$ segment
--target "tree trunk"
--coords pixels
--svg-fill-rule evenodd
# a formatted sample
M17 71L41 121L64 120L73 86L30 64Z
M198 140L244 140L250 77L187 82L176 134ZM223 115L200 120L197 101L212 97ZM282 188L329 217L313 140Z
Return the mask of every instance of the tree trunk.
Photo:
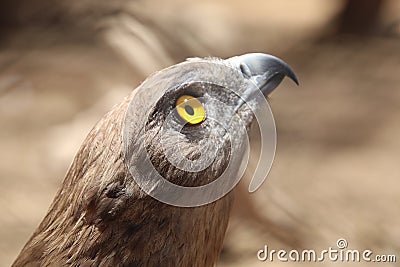
M384 0L347 0L340 14L337 29L337 33L354 34L363 35L367 35L372 33L376 30L379 25L380 19L380 12L386 1Z

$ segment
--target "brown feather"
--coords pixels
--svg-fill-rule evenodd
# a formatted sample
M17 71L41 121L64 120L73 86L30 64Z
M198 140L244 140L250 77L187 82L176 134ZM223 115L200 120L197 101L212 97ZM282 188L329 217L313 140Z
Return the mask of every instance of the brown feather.
M204 206L192 208L180 208L161 203L145 194L133 180L124 162L122 154L122 137L121 132L125 112L132 97L132 95L103 117L90 132L77 154L47 214L12 266L182 266L197 266L202 267L213 266L216 262L221 249L226 228L233 196L231 192L220 200Z

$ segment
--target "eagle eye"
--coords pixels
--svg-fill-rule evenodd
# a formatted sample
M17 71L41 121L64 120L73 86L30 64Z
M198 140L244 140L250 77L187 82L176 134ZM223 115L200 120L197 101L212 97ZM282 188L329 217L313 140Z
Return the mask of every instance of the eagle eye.
M188 95L181 95L177 100L175 106L176 104L176 109L179 116L186 122L192 125L198 124L202 122L205 118L206 116L204 107L202 103L196 98L192 96Z

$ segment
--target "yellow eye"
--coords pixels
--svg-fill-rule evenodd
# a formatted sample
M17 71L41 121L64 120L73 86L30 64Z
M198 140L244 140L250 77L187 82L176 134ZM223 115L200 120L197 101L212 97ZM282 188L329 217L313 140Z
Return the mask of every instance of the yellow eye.
M205 112L204 108L202 104L199 100L192 96L188 95L183 95L178 98L176 102L176 108L179 115L182 119L192 125L201 123L205 118Z

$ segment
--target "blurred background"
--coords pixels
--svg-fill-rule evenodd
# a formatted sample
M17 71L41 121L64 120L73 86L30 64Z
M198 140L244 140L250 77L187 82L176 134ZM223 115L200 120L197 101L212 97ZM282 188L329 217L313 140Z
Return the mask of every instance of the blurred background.
M266 245L271 249L325 249L336 246L336 239L346 238L350 249L371 249L376 254L396 254L400 262L400 164L400 22L400 2L393 0L300 0L296 1L270 0L241 1L237 0L201 1L167 0L68 1L26 0L1 0L0 8L0 266L9 266L45 214L75 154L87 133L100 118L151 73L191 57L217 56L224 58L249 52L265 52L279 56L294 68L302 85L296 88L288 79L272 95L270 102L276 121L278 133L278 148L273 168L267 180L255 194L247 193L248 181L244 180L237 190L237 197L219 266L266 266L257 260L256 253ZM255 126L253 145L253 156L257 155L257 130ZM274 262L274 266L289 266L293 264ZM326 261L323 266L334 265ZM388 263L379 266L396 266ZM254 168L254 160L249 169Z

